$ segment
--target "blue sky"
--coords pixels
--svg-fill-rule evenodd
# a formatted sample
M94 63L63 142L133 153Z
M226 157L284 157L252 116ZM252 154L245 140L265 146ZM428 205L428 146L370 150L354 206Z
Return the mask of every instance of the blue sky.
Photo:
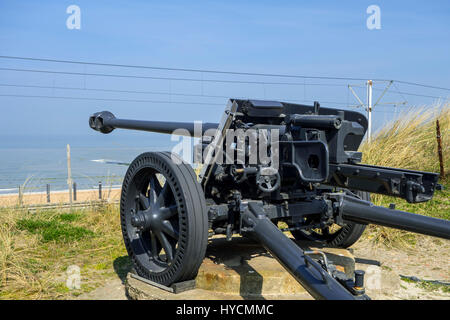
M424 83L450 88L450 2L446 1L236 1L80 1L10 1L0 0L0 55L187 68L347 77L395 79ZM76 136L79 143L95 136L86 125L89 114L104 109L112 110L119 116L158 120L191 121L195 120L218 121L225 99L200 97L77 91L73 90L0 87L0 139L18 135L44 136L51 140L67 135ZM197 93L202 94L332 101L356 103L345 87L348 83L362 85L361 81L339 81L342 87L232 85L159 81L24 73L0 70L0 83L68 87L139 90L180 93ZM219 75L167 72L45 63L0 59L0 67L143 75L223 78ZM59 96L147 100L168 100L174 103L158 104L154 103L6 97L1 94ZM366 7L376 3L381 9L381 30L368 30L366 26ZM81 9L81 30L66 29L66 7L76 3ZM449 92L398 84L399 91L447 97ZM409 106L431 103L434 99L407 96ZM401 100L405 97L390 90L384 101ZM392 113L379 113L377 117L378 125L390 118ZM177 101L204 102L212 105L180 105ZM115 133L116 140L135 136L124 133ZM383 90L384 83L375 83L377 90ZM380 106L378 110L393 110L388 106ZM365 96L361 87L357 94ZM308 85L315 80L305 80Z

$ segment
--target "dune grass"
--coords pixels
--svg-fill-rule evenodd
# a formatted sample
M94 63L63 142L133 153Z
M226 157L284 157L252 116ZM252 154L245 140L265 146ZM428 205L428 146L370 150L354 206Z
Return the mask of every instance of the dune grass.
M450 105L448 104L434 106L414 111L405 112L382 128L374 137L373 141L369 144L365 142L360 149L363 153L363 163L375 165L393 167L432 172L440 172L437 149L436 130L436 120L439 118L442 141L442 150L444 162L444 167L448 172L450 168ZM417 204L409 204L405 200L381 195L372 195L372 201L377 205L387 206L391 203L395 203L397 209L444 219L450 219L450 191L449 174L444 177L440 177L440 183L444 186L444 190L435 192L434 198L429 202ZM364 235L377 242L389 246L414 246L420 236L412 233L371 225Z
M398 118L385 125L380 131L375 134L373 141L369 144L365 142L360 149L363 153L363 162L373 164L384 166L401 167L407 169L435 172L439 172L439 164L437 152L436 129L436 120L440 120L441 134L443 145L444 166L450 171L450 148L449 144L450 134L450 103L443 106L424 107L415 111L406 111L400 114Z
M122 277L130 267L128 258L123 244L120 226L118 209L116 205L106 206L102 208L78 210L69 212L51 211L45 211L30 213L21 210L5 209L0 210L0 299L68 299L90 291L103 284L105 280L118 275ZM71 264L79 267L81 271L81 288L69 290L66 285L67 276L66 271Z

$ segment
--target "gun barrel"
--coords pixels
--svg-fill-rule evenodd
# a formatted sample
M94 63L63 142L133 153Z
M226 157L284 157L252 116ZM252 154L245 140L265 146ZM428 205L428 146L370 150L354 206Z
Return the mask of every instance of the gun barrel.
M106 134L111 132L117 128L152 132L168 134L172 134L196 137L201 137L206 130L218 128L218 123L201 123L201 129L196 131L196 124L192 122L178 122L156 121L131 120L127 119L118 119L110 112L104 111L93 114L89 119L89 124L92 129Z
M373 205L372 203L345 195L341 207L342 213L342 217L346 220L367 224L370 223L393 228L443 238L450 239L450 221L397 210Z

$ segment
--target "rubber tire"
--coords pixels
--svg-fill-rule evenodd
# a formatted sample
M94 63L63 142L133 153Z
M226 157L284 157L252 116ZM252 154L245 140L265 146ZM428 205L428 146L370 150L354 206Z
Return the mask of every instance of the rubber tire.
M351 246L356 242L357 242L363 233L366 227L366 224L360 224L352 222L347 222L340 230L336 232L336 236L334 238L327 240L322 240L327 246L339 248L347 248ZM311 240L306 238L304 234L299 231L290 231L296 240ZM370 201L370 193L366 192L359 191L355 193L363 200Z
M208 225L207 210L204 193L191 166L184 162L178 165L174 163L169 152L148 152L140 155L131 163L127 171L123 182L121 198L120 213L123 238L128 253L133 263L134 268L138 275L155 282L168 286L174 283L189 280L195 277L204 258L208 241ZM132 249L127 231L127 220L132 212L126 212L127 191L136 173L143 169L149 167L155 169L166 176L166 183L170 181L170 185L179 209L179 237L178 248L171 265L161 272L153 272L141 264L137 259Z

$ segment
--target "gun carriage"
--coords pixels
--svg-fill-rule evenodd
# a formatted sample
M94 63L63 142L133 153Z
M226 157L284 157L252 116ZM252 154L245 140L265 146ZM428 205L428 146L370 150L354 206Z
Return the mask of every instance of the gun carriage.
M118 128L200 137L194 153L204 164L197 178L191 166L175 155L167 152L150 152L139 155L130 165L123 181L120 210L124 242L138 274L153 281L166 285L194 278L205 254L209 235L224 234L230 240L234 233L252 238L261 243L315 299L366 299L363 286L363 275L358 272L352 279L329 264L326 259L316 260L311 257L311 252L303 250L283 232L289 230L296 240L307 240L330 246L346 248L356 242L369 223L450 239L450 221L442 220L374 205L370 201L370 192L402 198L411 203L425 202L431 199L435 190L439 188L438 174L361 164L362 153L357 151L364 137L368 125L366 117L358 112L320 107L317 102L312 106L272 101L230 99L219 123L203 123L200 128L196 123L185 123L118 119L108 111L93 114L89 119L90 128L107 134ZM284 230L277 227L280 220L286 224Z

